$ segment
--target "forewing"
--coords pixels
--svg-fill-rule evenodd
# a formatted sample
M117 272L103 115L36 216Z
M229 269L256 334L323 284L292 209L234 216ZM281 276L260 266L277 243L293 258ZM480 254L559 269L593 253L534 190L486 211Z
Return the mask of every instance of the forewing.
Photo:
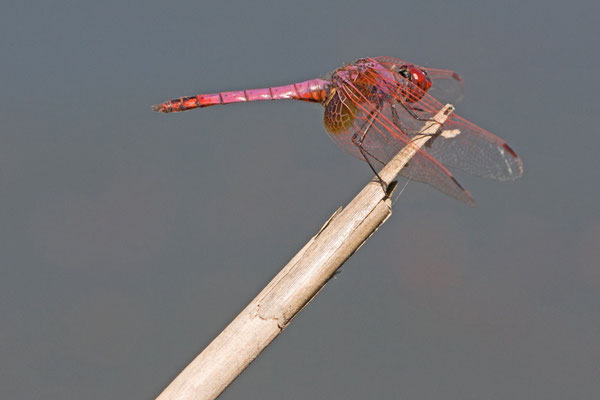
M513 180L519 178L523 172L523 166L522 161L510 146L503 140L457 115L453 115L446 122L439 137L435 138L427 151L448 167L454 167L478 176L502 181L507 180Z
M424 150L448 167L460 169L474 175L497 180L511 180L520 177L523 171L522 161L506 142L500 138L453 113L441 129L441 134L428 144ZM394 123L409 136L417 132L414 128L415 121L431 119L442 106L439 101L398 74L394 74L394 80L384 76L379 82L380 88L391 98L391 102L397 104L397 117ZM405 100L409 97L421 99L412 103Z

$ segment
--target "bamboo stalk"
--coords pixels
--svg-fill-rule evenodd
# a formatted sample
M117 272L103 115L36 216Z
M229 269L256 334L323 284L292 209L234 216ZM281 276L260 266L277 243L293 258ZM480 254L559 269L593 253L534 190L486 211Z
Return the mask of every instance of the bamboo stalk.
M366 241L391 214L390 189L386 195L377 179L367 184L345 208L337 210L321 229L294 257L240 314L180 373L156 399L160 400L215 399L260 353L290 322L297 313L311 300L333 275L336 270ZM389 185L409 160L437 131L454 109L453 105L447 105L434 116L435 121L427 122L421 132L390 161L378 174Z

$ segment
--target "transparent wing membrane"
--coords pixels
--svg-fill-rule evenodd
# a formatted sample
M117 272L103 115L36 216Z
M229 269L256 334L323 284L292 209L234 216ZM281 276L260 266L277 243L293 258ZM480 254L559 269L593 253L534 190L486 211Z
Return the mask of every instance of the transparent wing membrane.
M329 100L325 102L325 126L333 140L345 151L359 158L366 158L376 168L380 168L394 156L444 105L430 94L435 92L436 85L443 86L441 82L447 83L446 96L457 98L462 92L462 81L457 74L450 70L425 69L432 82L430 90L426 91L416 85L401 74L404 61L387 57L382 57L375 59L364 59L340 69L332 75L332 89ZM470 193L461 186L446 167L457 168L477 176L499 180L509 180L517 178L523 173L522 161L503 140L453 113L433 139L418 152L401 174L411 179L429 184L450 196L471 205L475 203ZM357 143L361 144L365 157L359 149Z
M330 132L330 136L337 145L347 152L358 158L367 160L376 170L380 169L400 151L410 140L410 136L396 126L393 122L396 111L388 101L378 104L367 101L359 102L355 100L362 95L349 85L339 96L345 98L344 102L353 99L356 106L352 124L346 129L336 132ZM401 171L401 175L413 180L429 184L451 197L468 204L474 207L475 202L470 193L461 186L447 169L427 152L419 151L409 162L407 166ZM412 129L415 133L423 126L424 122L413 120ZM360 151L355 142L361 138L365 156Z

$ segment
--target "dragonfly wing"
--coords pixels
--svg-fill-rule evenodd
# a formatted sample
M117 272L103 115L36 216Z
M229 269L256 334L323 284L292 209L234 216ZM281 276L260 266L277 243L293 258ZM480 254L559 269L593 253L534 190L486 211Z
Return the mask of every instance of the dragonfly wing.
M453 113L444 125L439 136L426 146L425 151L431 155L447 167L460 169L471 174L482 177L499 180L511 180L520 177L523 172L522 161L512 148L502 139ZM414 127L415 121L431 119L443 104L431 95L405 79L400 75L394 73L394 79L383 76L378 80L380 86L396 105L396 116L394 123L409 136L417 132ZM407 102L406 98L420 99L415 102ZM400 91L398 82L402 82Z
M410 137L403 132L394 122L395 115L394 104L387 102L382 102L365 97L361 92L349 82L339 88L331 104L326 104L325 115L325 124L328 128L329 114L337 112L341 109L352 113L351 123L344 129L328 129L329 135L340 148L358 158L365 159L355 143L362 138L362 145L367 159L376 170L380 169L390 160L410 141ZM429 184L451 197L468 204L474 206L475 202L470 193L464 189L447 169L427 152L420 150L400 173L409 179ZM417 125L423 126L423 122L415 121L413 128L417 129ZM340 107L339 102L345 106Z
M521 176L523 172L523 166L522 161L514 151L505 141L485 130L456 115L452 115L444 125L440 135L434 139L427 151L446 166L460 169L474 175L502 181L507 180L513 180Z
M454 177L447 169L424 151L421 151L412 158L408 164L399 174L409 179L429 184L449 196L455 199L463 202L473 207L476 205L475 201L470 192L465 189Z

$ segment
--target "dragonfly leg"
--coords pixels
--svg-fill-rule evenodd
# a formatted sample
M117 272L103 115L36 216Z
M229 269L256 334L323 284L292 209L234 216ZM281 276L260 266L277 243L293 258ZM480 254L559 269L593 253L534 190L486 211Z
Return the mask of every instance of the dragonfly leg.
M387 185L380 176L375 168L369 159L369 156L384 166L385 163L369 152L363 145L364 141L376 118L380 111L376 109L371 115L369 119L365 123L361 129L353 134L352 141L353 143L359 150L364 159L367 163L378 179L381 185L383 190L387 193L388 186Z
M435 121L435 119L423 117L419 116L415 111L418 111L423 112L424 110L419 108L410 106L404 102L399 100L397 102L402 105L402 106L411 116L412 117L417 120L420 121L428 122Z
M408 136L414 136L414 133L410 132L410 130L404 128L402 124L398 115L396 104L391 104L391 112L392 120L393 124L397 126L401 130ZM433 134L429 134L432 138L425 143L425 147L431 148L434 140L440 135L441 131L437 131L439 132ZM422 121L436 121L433 119L427 119L416 116L412 114L409 110L408 106L402 103L400 103L415 119ZM423 110L417 109L421 111Z
M434 119L421 117L414 111L423 112L425 111L420 108L411 106L407 104L401 98L396 98L397 103L401 104L404 109L415 119L419 121L423 121L426 122L431 121L435 121ZM404 90L401 88L406 85L404 77L400 82L395 74L396 82L398 86L398 90L402 93ZM392 105L392 109L395 109L395 105L396 104ZM423 96L421 95L419 99Z
M403 132L408 135L409 134L409 130L405 128L399 118L397 109L396 104L392 104L391 107L391 115L393 124L397 127Z
M376 161L382 162L379 160L365 149L360 142L360 140L357 133L355 133L352 139L353 143L356 145L364 159L367 163L377 178L382 187L383 191L387 193L387 185L380 176L370 161L368 156L373 157Z

